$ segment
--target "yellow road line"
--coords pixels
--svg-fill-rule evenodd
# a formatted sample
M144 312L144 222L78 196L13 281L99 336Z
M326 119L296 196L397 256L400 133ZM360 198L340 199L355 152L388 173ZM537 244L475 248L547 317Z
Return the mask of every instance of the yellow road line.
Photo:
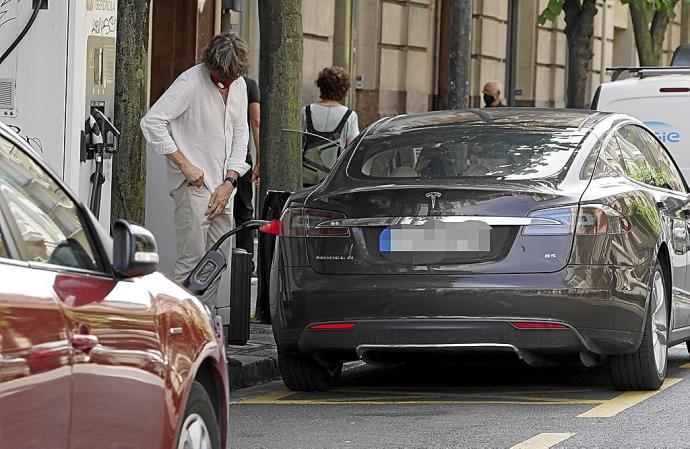
M551 401L522 401L500 400L488 400L484 401L480 400L415 400L391 401L371 400L364 398L360 400L346 399L293 399L267 400L262 397L259 400L255 399L245 399L237 402L238 405L255 405L259 404L282 405L387 405L471 405L492 404L515 405L582 405L601 404L603 401L595 400L565 400L557 402Z
M681 381L683 379L677 378L667 378L659 390L653 391L632 391L624 393L582 414L577 417L596 418L606 418L614 416L623 411L655 395Z
M267 404L276 403L278 400L294 394L295 392L286 389L282 389L252 398L244 399L237 401L238 404L248 403L255 404Z
M418 398L439 398L435 401L449 400L444 398L452 397L450 400L478 400L482 399L493 400L503 400L531 402L565 402L570 403L574 400L581 401L580 403L602 404L608 399L596 399L592 400L572 398L551 397L543 395L520 395L508 393L497 393L493 394L481 393L462 393L454 392L422 391L418 392L408 391L385 390L347 389L338 389L333 391L339 393L353 393L359 395L363 395L364 399L379 400L399 397L403 396L405 399ZM358 400L358 397L339 398L336 400ZM435 399L429 399L431 402Z
M511 447L510 449L545 449L550 448L555 445L570 438L576 434L574 433L541 433L525 441Z
M684 364L679 367L679 368L684 369L690 369L690 362L685 364Z

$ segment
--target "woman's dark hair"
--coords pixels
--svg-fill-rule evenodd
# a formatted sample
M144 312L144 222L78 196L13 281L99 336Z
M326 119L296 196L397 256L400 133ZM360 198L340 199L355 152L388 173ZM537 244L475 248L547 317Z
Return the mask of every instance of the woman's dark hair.
M337 67L326 67L319 72L317 80L315 82L320 91L320 98L324 100L329 100L342 101L347 94L351 86L349 74L347 72L344 68L335 66Z

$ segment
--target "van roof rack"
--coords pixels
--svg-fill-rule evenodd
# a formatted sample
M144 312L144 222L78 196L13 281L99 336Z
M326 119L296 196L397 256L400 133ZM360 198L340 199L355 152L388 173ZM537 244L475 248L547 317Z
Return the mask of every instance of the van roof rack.
M643 78L647 76L655 76L675 74L686 74L690 75L690 66L665 66L663 67L620 67L606 68L606 72L612 72L611 77L612 81L616 81L622 73L629 73L636 75L640 78Z

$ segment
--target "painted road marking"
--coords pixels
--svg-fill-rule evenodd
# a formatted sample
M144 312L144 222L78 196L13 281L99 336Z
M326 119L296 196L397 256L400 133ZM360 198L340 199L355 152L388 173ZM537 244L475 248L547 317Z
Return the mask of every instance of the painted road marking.
M577 417L594 418L606 418L614 416L623 411L657 394L683 380L679 378L667 378L664 382L659 390L653 391L634 391L626 392L582 414Z
M281 390L253 397L240 399L233 403L240 405L258 405L265 404L278 405L334 405L338 404L383 405L431 405L438 404L445 405L480 404L550 405L598 405L604 403L606 399L583 399L536 396L489 394L460 394L454 395L458 399L448 399L448 395L444 395L440 398L434 398L434 394L426 392L406 392L366 390L359 390L353 391L335 389L331 394L356 393L360 396L353 396L329 397L321 395L317 397L301 397L303 393Z
M574 433L541 433L525 441L511 447L510 449L545 449L550 448L557 444L570 438L576 434Z
M685 364L684 364L679 367L679 368L684 369L690 369L690 362Z
M295 394L292 390L282 389L276 391L261 395L255 398L249 399L243 399L236 402L239 403L245 403L248 401L253 404L270 404L277 403L281 399L288 396Z

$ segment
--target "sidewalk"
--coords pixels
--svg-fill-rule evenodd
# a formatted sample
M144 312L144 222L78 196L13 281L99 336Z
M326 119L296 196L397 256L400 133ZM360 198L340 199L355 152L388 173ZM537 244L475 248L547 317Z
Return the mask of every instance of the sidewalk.
M276 347L271 326L262 324L252 323L250 329L250 341L244 346L229 345L226 350L231 390L242 388L257 384L280 379L278 368Z
M228 345L226 349L230 383L230 388L233 390L280 379L278 368L276 346L273 336L271 325L252 323L250 327L250 339L245 346ZM257 277L251 277L251 313L255 312L257 293Z

